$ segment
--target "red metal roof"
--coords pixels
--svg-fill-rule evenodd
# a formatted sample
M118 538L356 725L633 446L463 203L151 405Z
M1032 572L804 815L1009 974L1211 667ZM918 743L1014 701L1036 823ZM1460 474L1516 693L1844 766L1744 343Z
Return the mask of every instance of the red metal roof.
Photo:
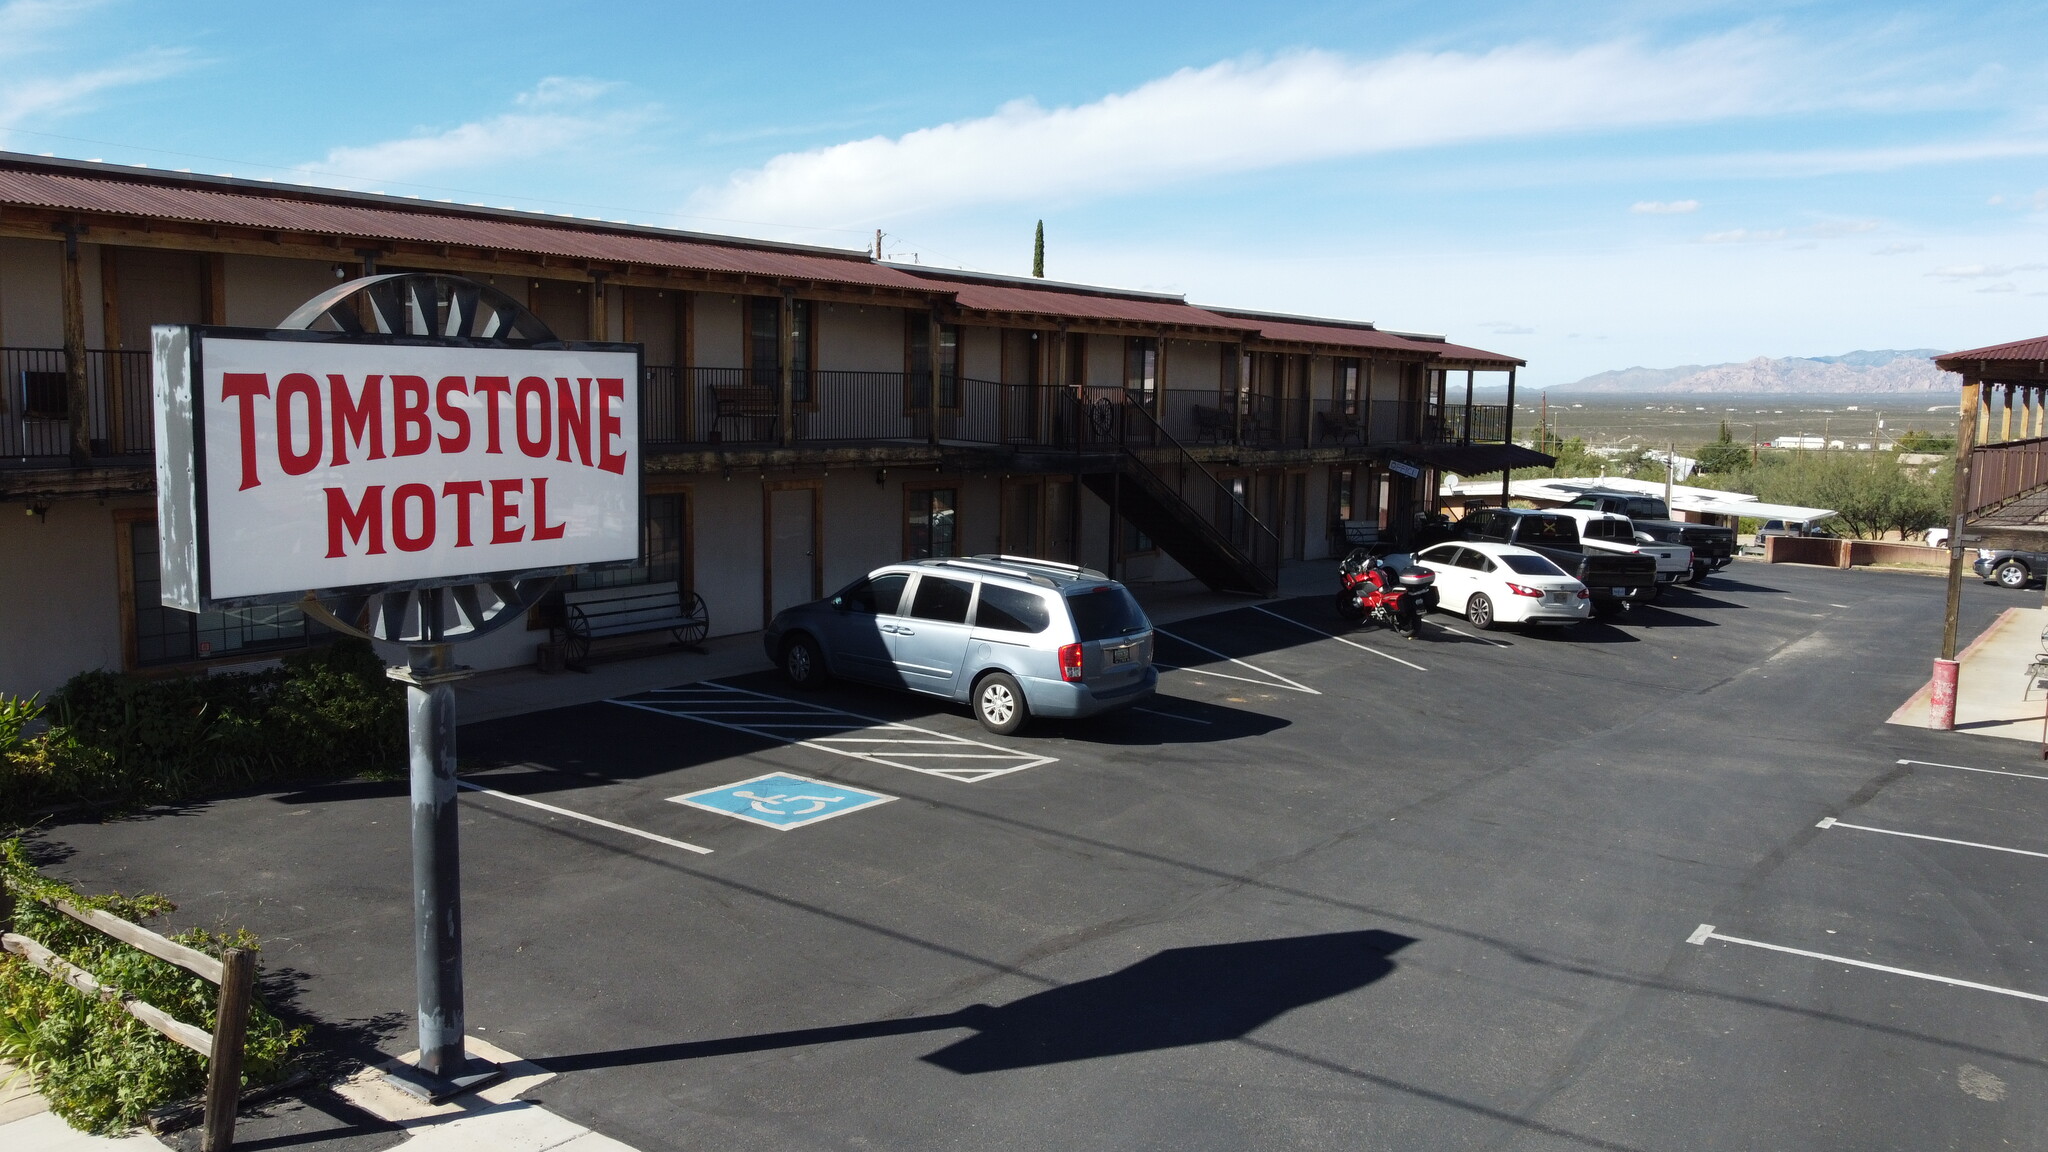
M1414 342L1419 346L1434 349L1439 359L1461 363L1490 364L1503 368L1526 366L1526 361L1507 355L1441 341L1419 341Z
M1091 320L1210 329L1250 336L1255 327L1188 304L1174 297L1145 293L1126 294L1069 290L971 278L952 278L940 270L923 274L934 289L952 292L961 310L1039 316L1055 319Z
M67 211L99 212L375 240L419 242L626 264L806 280L931 292L931 287L917 278L876 263L862 253L759 245L739 240L721 242L653 229L619 227L544 216L281 186L276 192L233 185L224 188L198 187L159 176L113 170L78 174L0 166L0 203Z
M1275 320L1261 317L1244 321L1255 326L1260 336L1267 340L1322 345L1372 351L1432 352L1435 347L1396 334L1358 326L1314 323L1306 320Z
M2009 361L2048 361L2048 336L2044 336L1979 348L1948 353L1934 358L1937 365L1943 369L1961 371L1960 362Z

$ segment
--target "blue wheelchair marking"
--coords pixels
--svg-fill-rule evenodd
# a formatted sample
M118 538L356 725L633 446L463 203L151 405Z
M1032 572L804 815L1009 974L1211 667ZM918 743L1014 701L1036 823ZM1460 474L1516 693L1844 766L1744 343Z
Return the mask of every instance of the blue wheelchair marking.
M894 797L784 773L774 773L723 786L669 798L673 802L723 814L780 830L792 829L897 799Z

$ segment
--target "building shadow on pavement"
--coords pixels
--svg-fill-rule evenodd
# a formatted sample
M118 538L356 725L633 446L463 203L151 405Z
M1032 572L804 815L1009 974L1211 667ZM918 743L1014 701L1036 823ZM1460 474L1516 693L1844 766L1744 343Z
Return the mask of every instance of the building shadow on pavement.
M976 1033L923 1057L924 1061L960 1074L974 1074L1235 1040L1288 1012L1363 988L1396 970L1392 956L1415 938L1376 929L1168 949L1108 975L1044 990L1002 1006L974 1005L951 1013L549 1057L533 1061L555 1073L690 1060L919 1033L971 1029Z

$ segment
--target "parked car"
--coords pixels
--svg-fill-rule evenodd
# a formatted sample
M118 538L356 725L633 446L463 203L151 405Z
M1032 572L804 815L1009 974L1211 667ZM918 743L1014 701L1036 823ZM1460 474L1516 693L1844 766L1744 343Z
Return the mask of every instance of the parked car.
M1668 504L1662 498L1640 494L1597 490L1588 492L1569 502L1565 507L1598 510L1627 516L1638 529L1663 542L1688 545L1694 551L1693 582L1730 564L1736 552L1735 532L1731 528L1672 520Z
M1941 526L1927 529L1924 534L1925 544L1930 547L1941 548L1947 547L1952 529L1946 526Z
M1814 521L1791 521L1775 519L1769 519L1763 523L1756 535L1759 540L1773 536L1819 538L1838 538L1838 534L1831 529Z
M1692 575L1693 555L1690 547L1682 544L1660 542L1648 534L1637 529L1626 516L1587 509L1561 508L1551 510L1571 517L1578 523L1582 547L1621 554L1649 556L1656 564L1657 591L1687 579Z
M1499 543L1469 540L1434 545L1414 553L1411 562L1434 573L1439 604L1444 610L1461 612L1474 627L1485 630L1504 624L1579 623L1591 616L1592 600L1587 587L1546 556L1529 548Z
M1621 555L1583 548L1574 517L1558 510L1536 511L1487 507L1469 512L1460 522L1466 540L1511 544L1536 551L1554 561L1590 591L1595 614L1605 615L1626 610L1631 604L1651 600L1658 588L1655 559L1641 555Z
M1987 582L2011 589L2025 588L2036 579L2048 573L2048 552L2005 549L1979 549L1973 567L1975 572Z
M1031 717L1080 718L1141 703L1156 691L1152 624L1124 586L1096 571L1054 562L1007 556L920 560L879 568L825 599L785 609L774 617L764 635L764 649L792 684L809 690L835 676L932 695L968 704L982 726L1001 735L1016 731Z

